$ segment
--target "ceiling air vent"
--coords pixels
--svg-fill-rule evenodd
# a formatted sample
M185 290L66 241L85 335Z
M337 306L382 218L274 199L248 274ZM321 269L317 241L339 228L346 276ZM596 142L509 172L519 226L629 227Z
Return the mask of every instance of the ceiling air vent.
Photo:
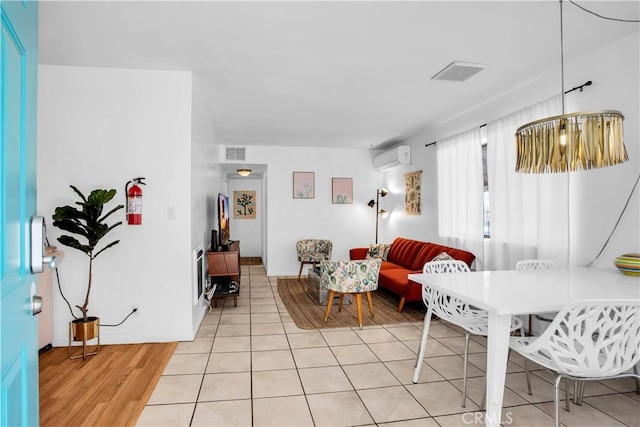
M226 150L226 160L245 160L245 147L227 147Z
M478 64L456 61L454 61L442 70L432 77L432 80L464 81L485 68L487 66L483 64Z

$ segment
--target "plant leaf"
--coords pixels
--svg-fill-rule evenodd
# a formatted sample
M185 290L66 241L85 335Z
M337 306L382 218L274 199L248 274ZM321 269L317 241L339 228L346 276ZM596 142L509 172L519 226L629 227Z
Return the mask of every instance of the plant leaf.
M78 250L90 256L93 249L91 246L81 244L77 239L71 236L66 235L62 235L57 239L60 243L64 245Z
M114 246L120 242L120 240L117 240L110 243L101 249L94 255L93 256L94 259L100 254L110 247Z
M86 197L80 191L78 188L72 185L70 185L70 186L77 195L85 202L87 201Z
M122 204L117 206L110 211L101 218L100 217L99 222L102 222L112 214L121 209L125 207ZM122 222L118 223L121 224Z

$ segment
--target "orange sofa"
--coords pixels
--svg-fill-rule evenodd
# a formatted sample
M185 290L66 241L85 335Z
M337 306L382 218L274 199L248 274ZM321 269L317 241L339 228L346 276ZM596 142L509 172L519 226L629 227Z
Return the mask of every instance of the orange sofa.
M467 251L428 242L424 242L398 237L392 243L386 260L383 260L379 276L379 287L388 289L400 296L398 312L402 312L405 302L422 301L422 292L421 285L408 279L408 274L421 273L424 265L443 252L455 259L461 260L471 267L471 265L475 259L475 255ZM350 260L356 260L366 259L369 248L354 248L350 250Z

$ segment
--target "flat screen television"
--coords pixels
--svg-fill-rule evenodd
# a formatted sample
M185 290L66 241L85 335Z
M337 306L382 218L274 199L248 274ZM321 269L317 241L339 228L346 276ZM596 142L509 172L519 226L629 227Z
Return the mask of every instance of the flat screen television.
M218 198L218 226L219 234L218 232L219 242L220 245L228 245L230 242L230 226L229 219L230 221L229 211L230 213L229 204L229 199L226 195L219 193Z

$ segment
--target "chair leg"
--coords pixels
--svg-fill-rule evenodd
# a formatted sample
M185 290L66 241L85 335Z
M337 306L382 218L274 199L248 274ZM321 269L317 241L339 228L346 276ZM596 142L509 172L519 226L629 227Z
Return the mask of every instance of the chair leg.
M299 279L301 278L301 274L303 269L304 263L305 262L301 262L300 265L299 273L298 278Z
M345 294L344 293L340 293L339 298L339 305L338 309L340 313L341 312L343 304L343 299Z
M567 379L565 379L565 408L567 412L570 412L570 406L569 387L569 380Z
M325 320L324 318L325 323L326 323L329 317L332 305L333 305L333 300L335 295L335 291L330 289L327 302L327 307L325 313Z
M638 364L634 365L633 370L634 374L636 375L635 379L636 383L636 393L639 394L640 394L640 377L638 377L639 373L640 365L640 361Z
M585 384L586 386L586 381L581 381L575 380L574 383L574 403L580 406L582 406L582 402L584 394Z
M372 297L370 292L367 292L367 297L370 313L372 318L375 318L374 312L373 303Z
M468 349L470 333L469 335L468 331L465 335L464 361L463 372L463 386L462 401L461 406L466 408L466 401L467 379L467 375L468 353Z
M360 329L363 329L362 318L362 295L361 293L357 293L355 294L356 298L357 308L358 320Z
M555 427L559 427L560 422L559 421L559 383L563 376L559 375L555 378L554 385L554 409Z
M528 360L525 356L524 361L524 365L527 384L527 390L529 395L532 395L531 384L530 376L530 372L528 364Z

